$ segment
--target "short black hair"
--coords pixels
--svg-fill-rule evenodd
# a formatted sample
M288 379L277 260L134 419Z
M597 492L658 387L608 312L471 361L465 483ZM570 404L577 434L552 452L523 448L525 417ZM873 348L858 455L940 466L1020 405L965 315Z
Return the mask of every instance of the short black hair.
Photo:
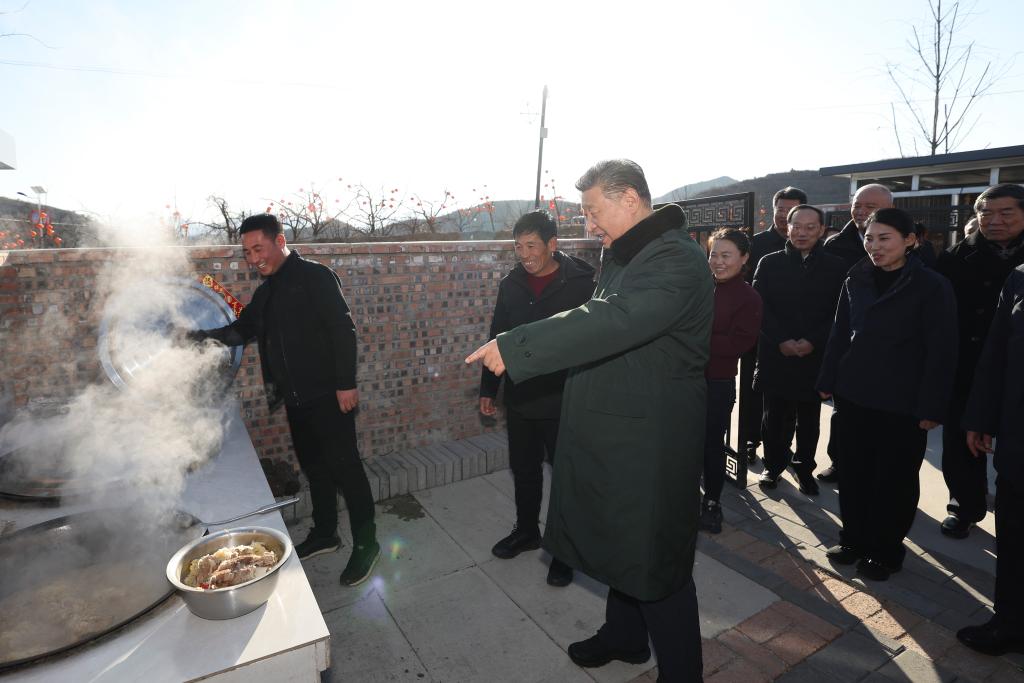
M773 207L777 204L780 199L794 200L798 200L801 205L806 205L808 201L807 193L800 189L792 186L788 186L779 190L774 194L772 202Z
M750 251L750 239L743 231L733 228L720 228L712 233L709 238L709 244L721 240L729 241L735 244L741 255L747 255Z
M575 186L578 191L584 192L596 186L601 188L603 195L610 198L617 198L628 189L634 189L646 206L650 207L652 203L652 197L643 170L636 162L626 159L603 160L593 166L576 182Z
M903 210L895 208L883 208L875 211L871 214L867 220L868 227L875 223L880 223L891 227L897 230L904 238L912 234L916 235L915 224L913 218Z
M269 239L273 240L284 232L281 223L275 215L267 213L256 214L251 215L244 219L239 228L239 235L258 230L262 231Z
M979 195L975 202L974 207L976 212L981 211L981 203L988 200L1003 198L1011 198L1016 199L1019 207L1024 211L1024 187L1016 184L1006 183L991 187L987 189Z
M798 212L804 210L810 210L815 212L819 219L819 224L825 225L825 215L822 210L815 206L807 204L801 204L793 207L787 214L787 224L791 221L793 216Z
M546 243L551 239L557 237L557 224L549 212L542 210L536 210L525 214L518 219L514 225L512 233L513 239L525 234L535 233Z

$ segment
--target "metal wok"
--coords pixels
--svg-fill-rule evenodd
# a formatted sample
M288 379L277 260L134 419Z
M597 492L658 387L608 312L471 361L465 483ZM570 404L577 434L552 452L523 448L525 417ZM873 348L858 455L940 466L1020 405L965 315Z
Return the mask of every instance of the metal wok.
M0 671L71 649L118 629L157 606L174 592L165 575L168 559L181 547L208 533L207 524L187 512L144 514L132 506L88 511L67 515L0 537ZM295 501L284 501L238 517L259 514Z
M75 473L68 463L60 443L42 443L8 450L0 450L0 497L18 500L45 502L56 502L63 497L81 496L112 488L121 482L121 478L98 475L84 478Z

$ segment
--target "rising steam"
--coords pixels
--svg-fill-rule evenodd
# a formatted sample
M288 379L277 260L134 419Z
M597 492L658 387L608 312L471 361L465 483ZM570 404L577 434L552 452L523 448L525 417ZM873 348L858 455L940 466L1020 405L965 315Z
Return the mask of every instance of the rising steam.
M190 280L195 280L184 248L123 249L97 279L93 301L102 308L110 354L125 380L119 389L104 377L68 399L59 415L38 419L23 411L0 429L0 455L10 452L17 455L17 475L34 478L59 476L94 491L108 503L114 490L120 500L146 501L148 507L166 509L177 504L188 472L219 451L225 428L223 403L232 399L224 392L229 353L217 345L190 346L174 338L175 329L201 327L189 318L185 298ZM41 327L29 329L40 341L66 337L56 326L77 323L62 316L46 316Z

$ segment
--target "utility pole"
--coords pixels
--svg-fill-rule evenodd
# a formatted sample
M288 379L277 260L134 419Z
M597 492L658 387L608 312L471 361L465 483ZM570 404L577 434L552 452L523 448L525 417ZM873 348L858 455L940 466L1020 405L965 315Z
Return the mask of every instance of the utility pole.
M540 209L540 194L544 140L547 135L547 130L545 127L546 103L548 92L546 84L543 89L542 102L542 108L540 124L538 161L535 198L535 209Z

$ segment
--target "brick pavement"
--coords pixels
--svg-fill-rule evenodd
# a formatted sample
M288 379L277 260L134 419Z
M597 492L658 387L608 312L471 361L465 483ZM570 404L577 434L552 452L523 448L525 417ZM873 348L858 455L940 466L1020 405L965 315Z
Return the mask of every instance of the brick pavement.
M864 582L845 567L840 572L825 561L824 550L838 538L838 522L809 509L815 505L802 497L788 498L784 492L769 497L758 489L728 490L722 498L728 521L719 535L701 535L698 549L780 595L783 599L715 638L704 642L704 676L708 683L871 681L912 681L971 682L1024 681L1024 656L983 657L962 646L955 638L956 627L982 620L982 613L991 603L992 578L952 558L940 557L910 545L918 553L905 564L905 570L884 583ZM656 669L635 679L634 683L657 680ZM793 518L816 521L811 524L795 522Z
M697 550L779 596L780 600L704 642L704 674L708 682L809 681L900 681L983 682L1024 681L1024 657L1014 655L996 658L979 655L959 644L954 635L958 627L983 620L991 608L992 576L965 563L924 549L909 540L905 569L884 583L865 582L848 567L834 567L825 560L825 549L838 539L839 519L812 500L782 486L769 496L755 486L743 490L727 487L722 500L726 520L721 535L700 534ZM503 470L508 459L500 433L443 445L444 457L418 458L399 453L394 460L410 471L403 477L393 468L374 477L377 500L423 488L427 489ZM635 683L657 680L656 668L635 677ZM411 470L434 464L434 476Z

